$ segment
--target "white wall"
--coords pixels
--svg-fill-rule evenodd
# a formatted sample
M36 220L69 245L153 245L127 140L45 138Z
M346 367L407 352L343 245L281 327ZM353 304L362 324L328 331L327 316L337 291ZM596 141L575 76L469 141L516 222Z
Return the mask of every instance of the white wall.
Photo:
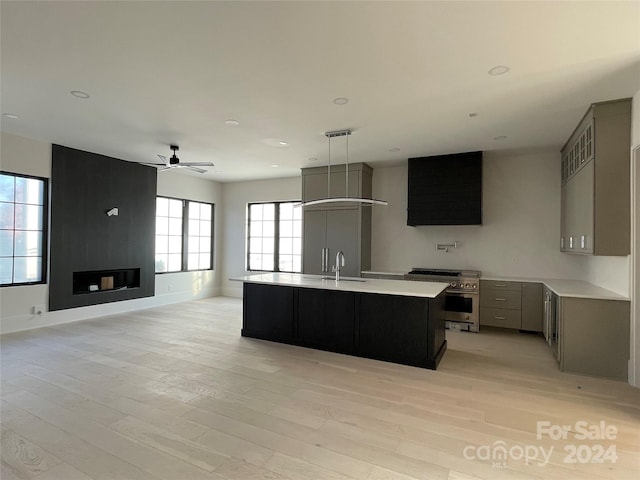
M221 187L219 183L171 172L158 173L158 194L215 203L216 207L215 230L214 271L200 272L185 272L156 275L156 296L139 299L45 313L42 317L32 315L32 306L39 304L48 306L49 285L16 286L0 288L0 333L27 329L107 315L199 298L209 297L219 293L219 279L220 247L219 236L221 221L220 209L221 199ZM0 139L0 169L12 172L39 176L47 178L51 178L51 144L2 132Z
M628 297L630 294L630 279L629 275L630 269L630 256L586 256L585 261L586 267L585 280L591 283L613 291Z
M248 273L245 269L246 265L246 222L247 204L251 202L274 201L288 201L301 199L301 177L290 177L277 179L245 182L227 183L222 186L223 217L222 224L222 248L224 252L221 265L221 282L223 295L242 297L242 285L237 282L229 281L230 277L242 276Z
M439 268L478 269L485 275L583 279L584 271L584 259L559 252L560 222L560 153L556 149L525 152L485 152L483 159L483 226L425 226L411 227L406 225L407 191L407 166L374 169L373 182L374 198L389 200L389 207L373 207L372 244L372 270L406 270L419 266ZM446 253L435 249L435 243L451 243L460 240L461 246Z

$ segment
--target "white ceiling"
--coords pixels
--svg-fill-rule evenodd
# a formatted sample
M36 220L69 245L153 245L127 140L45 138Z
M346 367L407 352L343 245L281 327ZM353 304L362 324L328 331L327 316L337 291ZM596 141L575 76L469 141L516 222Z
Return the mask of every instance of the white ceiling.
M134 161L155 162L158 154L170 155L169 144L178 143L182 161L214 161L206 177L226 181L298 175L301 167L327 164L328 150L324 131L351 128L349 161L385 165L412 157L466 151L562 146L590 103L631 96L640 89L640 2L190 2L29 2L1 1L1 113L19 115L18 120L1 116L3 131ZM335 139L331 163L343 162L344 139ZM487 74L495 65L508 65L511 71L498 77ZM70 90L83 90L92 96L85 101L70 96ZM349 103L340 107L332 103L335 97L348 97ZM241 122L236 128L225 124L227 118Z

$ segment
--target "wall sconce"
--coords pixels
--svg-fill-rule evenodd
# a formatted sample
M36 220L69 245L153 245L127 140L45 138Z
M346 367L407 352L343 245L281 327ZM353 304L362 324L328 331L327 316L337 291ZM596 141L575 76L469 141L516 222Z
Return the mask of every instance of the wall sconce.
M119 212L118 207L114 207L112 208L106 212L106 215L109 216L118 216Z

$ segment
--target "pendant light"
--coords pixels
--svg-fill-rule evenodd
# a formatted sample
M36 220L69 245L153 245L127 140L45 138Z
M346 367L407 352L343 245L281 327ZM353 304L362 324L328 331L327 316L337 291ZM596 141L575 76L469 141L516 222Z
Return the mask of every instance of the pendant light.
M298 207L302 207L322 204L345 203L345 202L362 204L367 206L372 205L388 205L387 201L375 199L353 197L349 197L349 146L348 140L352 132L349 128L344 130L330 131L324 133L329 143L329 157L327 169L327 198L300 203L293 206ZM331 183L331 139L337 137L341 137L346 135L346 151L345 174L345 196L330 198L331 191L330 187Z

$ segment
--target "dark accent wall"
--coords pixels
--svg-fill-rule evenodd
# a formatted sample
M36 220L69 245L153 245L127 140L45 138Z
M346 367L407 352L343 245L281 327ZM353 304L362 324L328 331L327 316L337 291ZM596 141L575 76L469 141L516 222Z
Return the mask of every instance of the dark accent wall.
M157 172L155 168L53 144L52 149L50 262L49 311L153 296L155 288L154 254L155 248L155 204L157 185ZM140 269L140 287L134 288L73 294L73 272L129 269ZM116 206L120 213L116 216L107 216L106 212Z

